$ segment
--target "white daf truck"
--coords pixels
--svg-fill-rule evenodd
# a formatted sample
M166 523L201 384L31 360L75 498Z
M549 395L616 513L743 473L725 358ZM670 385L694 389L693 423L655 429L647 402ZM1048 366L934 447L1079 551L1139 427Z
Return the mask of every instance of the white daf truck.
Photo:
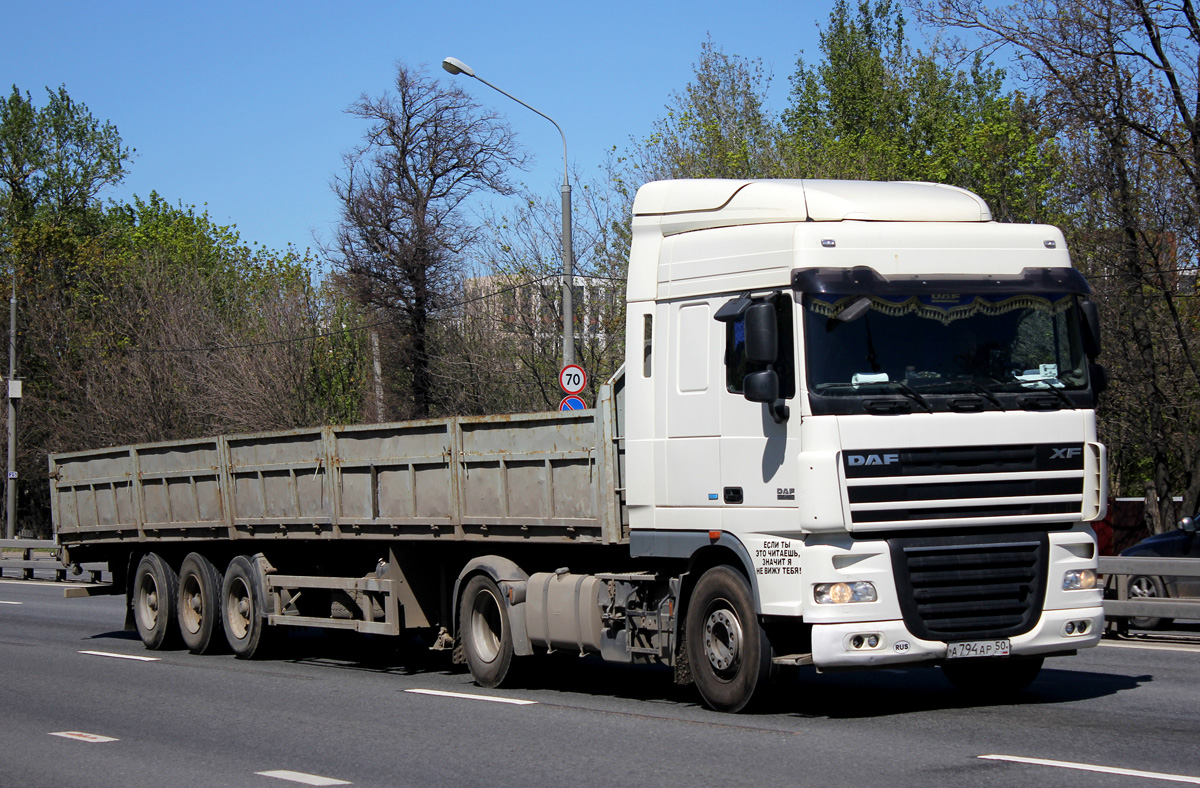
M258 656L278 626L320 626L391 635L422 629L466 662L479 685L500 686L543 652L568 650L613 661L666 663L714 709L737 712L761 698L781 666L814 665L817 671L936 664L962 689L1016 690L1033 682L1045 658L1097 644L1104 625L1092 522L1105 516L1106 455L1096 436L1095 399L1104 386L1096 308L1055 227L995 223L984 200L962 189L925 183L707 180L647 183L636 196L628 280L626 362L589 411L448 419L231 436L56 455L50 461L54 522L66 563L106 560L146 646L160 649L179 637L196 654L227 645L240 657Z

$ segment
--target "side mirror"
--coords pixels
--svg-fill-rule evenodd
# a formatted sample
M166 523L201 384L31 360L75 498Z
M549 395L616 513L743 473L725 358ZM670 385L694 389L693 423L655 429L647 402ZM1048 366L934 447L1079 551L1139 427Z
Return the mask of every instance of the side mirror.
M1092 363L1088 366L1093 393L1097 397L1104 393L1107 389L1109 384L1109 379L1107 371L1105 367L1101 365Z
M779 398L779 381L777 373L772 370L764 370L747 374L744 379L743 384L744 396L748 401L761 403L772 403Z
M777 373L769 369L747 374L743 382L744 397L749 401L763 403L768 405L773 420L779 425L789 419L790 409L783 400L779 398L779 379Z
M1098 309L1096 304L1088 299L1080 303L1083 319L1083 334L1082 339L1085 352L1089 358L1094 359L1099 357L1102 349L1100 335L1100 325Z
M1185 517L1180 520L1180 527L1186 532L1191 533L1195 533L1197 529L1196 524L1192 517Z
M772 364L777 360L778 348L778 340L775 307L769 303L756 303L746 309L744 316L745 344L746 357L750 362L762 364Z

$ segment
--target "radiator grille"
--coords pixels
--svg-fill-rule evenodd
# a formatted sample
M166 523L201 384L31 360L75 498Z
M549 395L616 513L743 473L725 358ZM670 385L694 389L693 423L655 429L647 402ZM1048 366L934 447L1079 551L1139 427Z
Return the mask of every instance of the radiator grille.
M916 638L942 641L1014 636L1029 631L1039 618L1043 604L1048 542L1044 533L960 537L900 538L889 540L905 622Z
M1060 522L1082 512L1085 493L1084 474L1084 445L1075 443L897 449L849 450L842 453L851 523L878 530L893 524L940 526L967 521L997 524L1022 520L1032 523Z

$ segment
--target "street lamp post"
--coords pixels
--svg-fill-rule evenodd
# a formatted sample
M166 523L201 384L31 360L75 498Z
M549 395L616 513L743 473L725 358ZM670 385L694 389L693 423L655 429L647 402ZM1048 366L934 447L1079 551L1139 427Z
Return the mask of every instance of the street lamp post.
M561 188L562 206L563 303L563 366L574 364L573 297L572 289L573 279L573 268L571 226L571 188L568 175L568 161L565 134L560 126L550 117L477 75L471 67L456 58L448 57L442 61L442 68L453 75L464 74L481 82L551 122L559 132L563 143L564 176Z

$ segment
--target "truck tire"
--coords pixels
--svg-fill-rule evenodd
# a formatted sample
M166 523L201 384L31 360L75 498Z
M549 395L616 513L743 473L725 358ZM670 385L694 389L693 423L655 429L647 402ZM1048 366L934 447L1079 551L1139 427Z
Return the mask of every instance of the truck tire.
M756 615L751 590L745 577L733 567L723 565L710 569L701 576L691 595L686 618L687 653L692 676L705 703L715 711L740 712L760 701L772 677L771 649L769 640Z
M250 659L265 653L264 636L267 625L264 606L266 601L260 597L258 571L254 563L247 556L238 556L232 559L225 573L221 589L221 611L226 639L235 656L240 659Z
M192 654L208 654L224 642L220 600L224 578L210 560L198 553L192 552L184 560L179 571L178 604L177 612L183 643Z
M476 575L469 580L462 594L459 613L459 624L463 649L467 665L474 680L480 687L491 688L503 686L510 675L514 653L511 629L503 596L495 582L487 575Z
M178 576L165 560L156 553L148 553L142 557L135 571L131 603L137 631L147 649L157 650L174 645L179 632L176 620L175 607L178 585Z
M1005 657L1001 658L969 658L947 662L942 665L943 674L961 693L983 697L1002 697L1024 690L1035 680L1041 669L1044 661L1043 657Z

